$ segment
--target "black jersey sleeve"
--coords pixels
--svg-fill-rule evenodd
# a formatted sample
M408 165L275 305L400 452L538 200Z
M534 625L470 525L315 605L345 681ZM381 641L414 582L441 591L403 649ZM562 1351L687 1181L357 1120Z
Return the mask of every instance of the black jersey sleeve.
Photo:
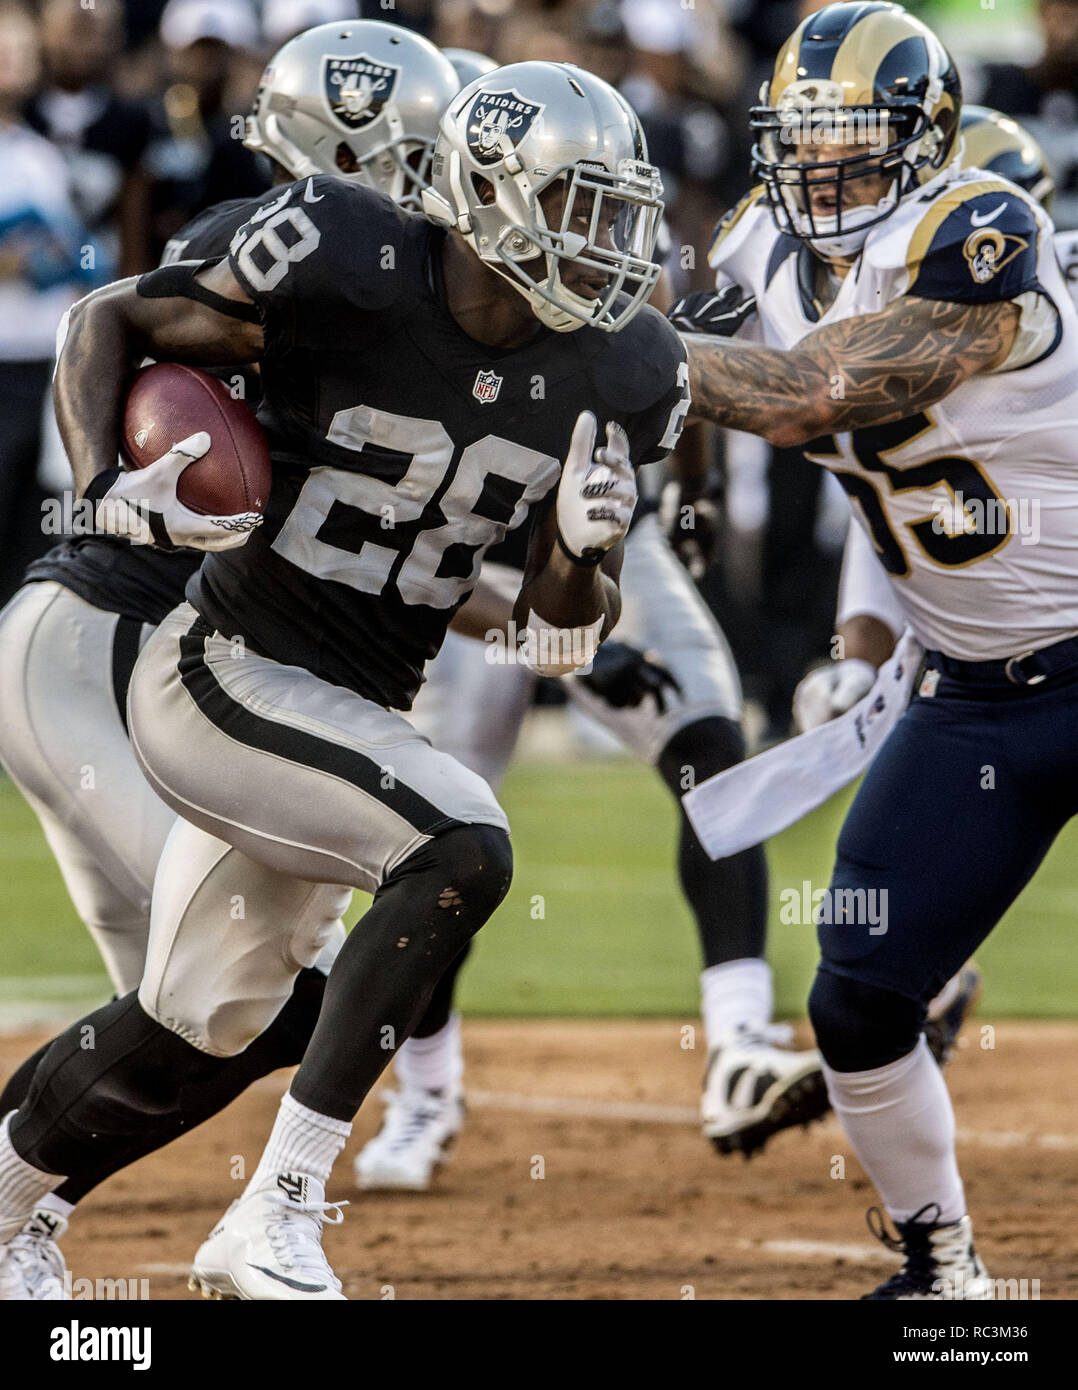
M200 212L166 243L160 264L164 266L183 260L205 260L225 255L236 231L247 222L262 200L234 199L210 207Z
M229 247L229 264L238 281L260 309L268 343L280 348L339 348L343 335L356 332L357 314L383 312L399 295L407 218L390 200L370 189L328 176L317 176L286 186L276 198L266 201L237 232Z
M635 468L664 459L676 446L690 408L689 373L686 350L680 337L670 324L660 317L663 328L657 327L649 353L649 364L653 370L658 393L653 401L632 415L627 427L630 443L630 456Z

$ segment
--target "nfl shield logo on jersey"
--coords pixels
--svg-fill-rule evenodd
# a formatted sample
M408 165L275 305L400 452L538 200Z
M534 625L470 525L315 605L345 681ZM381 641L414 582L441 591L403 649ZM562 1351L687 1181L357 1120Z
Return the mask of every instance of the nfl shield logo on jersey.
M468 147L479 164L492 164L501 160L519 144L544 109L544 105L527 101L514 90L498 92L480 92L474 97L468 120Z
M487 371L479 370L473 388L473 396L482 403L489 403L495 401L499 393L504 378L495 375L493 371Z
M324 68L324 88L327 101L334 116L350 129L359 129L371 123L379 117L385 104L392 96L400 70L398 66L378 62L364 54L353 57L326 56Z

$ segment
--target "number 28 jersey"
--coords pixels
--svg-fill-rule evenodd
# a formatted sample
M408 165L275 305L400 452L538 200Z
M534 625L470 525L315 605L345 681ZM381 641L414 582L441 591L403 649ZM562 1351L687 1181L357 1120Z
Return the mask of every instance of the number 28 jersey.
M776 229L761 189L748 196L720 225L710 256L721 284L732 279L757 297L757 314L738 336L788 350L819 326L882 310L903 294L930 300L972 303L1013 299L1023 312L1012 353L999 369L967 380L938 403L895 424L840 434L805 445L806 455L831 470L850 497L854 519L867 531L907 620L925 646L962 660L998 660L1078 633L1078 317L1055 256L1049 218L1022 190L995 175L971 169L941 180L870 232L860 256L826 310L814 298L817 261L807 246Z
M596 413L600 441L612 419L626 429L635 466L662 458L674 443L687 407L687 369L680 339L659 313L647 307L621 332L612 336L587 327L565 336L542 330L525 346L509 350L488 347L465 335L447 309L441 275L442 230L368 189L323 176L290 185L237 232L228 255L233 274L261 311L265 343L259 418L270 441L274 477L264 521L242 548L209 556L188 587L187 598L224 636L241 636L256 650L395 708L408 709L451 618L475 585L484 552L556 486L576 418L584 408Z

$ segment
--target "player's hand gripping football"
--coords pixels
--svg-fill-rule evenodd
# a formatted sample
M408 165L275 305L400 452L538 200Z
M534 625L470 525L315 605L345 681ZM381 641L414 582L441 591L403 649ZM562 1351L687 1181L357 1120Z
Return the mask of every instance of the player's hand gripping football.
M868 693L876 679L876 671L870 663L858 658L847 658L813 670L801 680L795 691L793 699L794 724L799 732L805 732L828 722L849 710Z
M259 512L246 512L229 516L206 515L188 508L177 498L177 486L184 469L207 453L211 446L211 436L203 430L173 445L172 450L142 469L110 469L94 478L84 494L95 503L95 518L99 529L128 538L135 544L154 544L162 548L189 547L205 551L222 551L243 545L251 531L263 520Z
M592 412L584 411L577 418L558 488L556 503L556 517L559 543L564 552L577 563L594 565L626 535L637 499L635 474L629 458L629 442L625 431L615 421L607 424L605 445L595 449L597 422Z

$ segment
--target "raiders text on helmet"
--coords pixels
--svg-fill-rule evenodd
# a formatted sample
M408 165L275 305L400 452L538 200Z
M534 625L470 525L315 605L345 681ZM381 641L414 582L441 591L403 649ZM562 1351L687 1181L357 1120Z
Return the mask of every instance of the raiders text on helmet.
M840 3L827 6L806 18L780 51L772 79L761 91L761 104L751 112L754 173L764 182L776 222L782 231L807 241L824 255L849 256L859 251L870 229L954 164L961 104L961 86L950 55L930 29L895 3ZM850 206L860 179L882 177L888 181L884 195L868 205ZM812 157L820 146L850 145L850 155L821 162Z
M248 123L246 145L273 158L296 178L325 172L375 187L406 207L418 208L420 192L428 180L431 153L440 117L460 86L453 67L430 42L404 28L372 20L320 25L293 38L271 60L264 73Z
M436 220L457 230L481 259L509 281L528 300L540 322L560 332L588 324L613 332L625 326L648 298L660 272L651 259L662 211L661 182L657 169L647 162L647 148L639 121L623 97L594 75L567 63L527 62L497 69L469 84L451 103L442 120L433 160L431 186L423 195L424 209Z

